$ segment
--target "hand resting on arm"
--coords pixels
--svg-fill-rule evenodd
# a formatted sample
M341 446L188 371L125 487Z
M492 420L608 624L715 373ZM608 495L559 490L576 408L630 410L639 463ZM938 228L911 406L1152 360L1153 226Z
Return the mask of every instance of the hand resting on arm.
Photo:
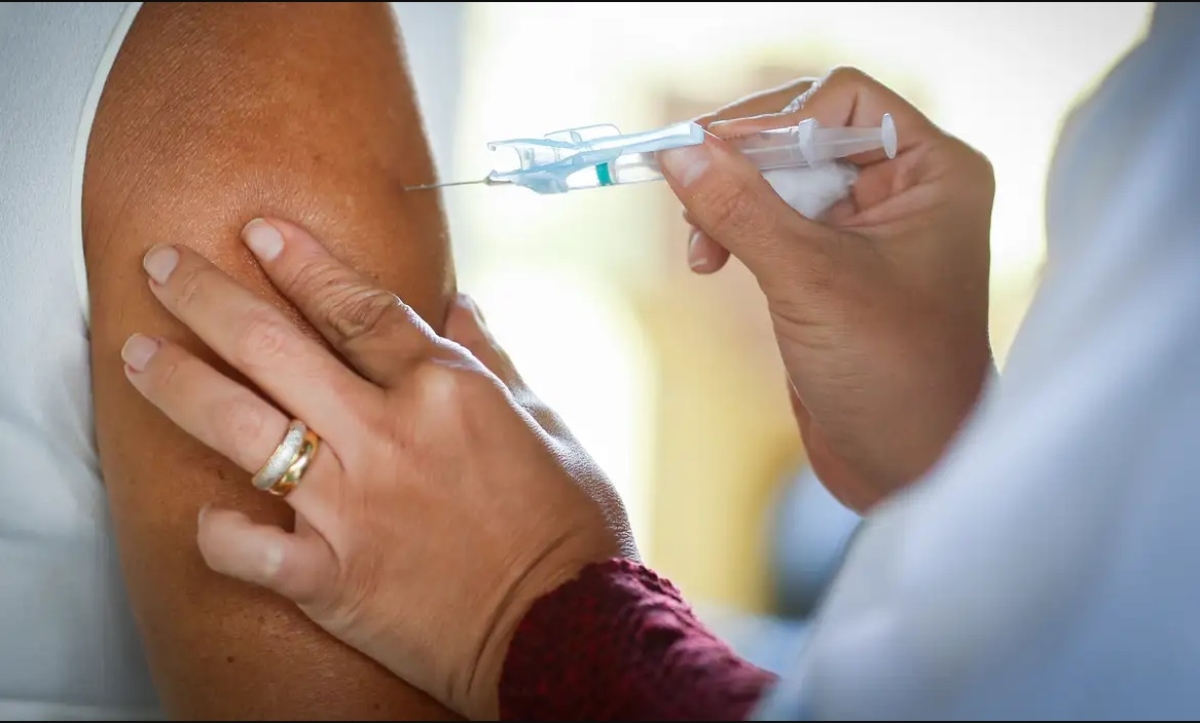
M277 220L249 223L244 235L273 281L339 350L346 364L301 335L282 314L182 245L158 245L144 261L156 297L219 355L301 419L329 419L318 443L294 451L306 462L284 495L304 523L290 534L276 526L252 523L236 510L212 508L200 520L199 546L212 568L287 596L321 626L472 719L577 720L729 719L743 716L772 676L744 662L701 626L673 587L620 555L635 556L626 515L606 478L556 417L540 404L491 337L471 304L456 303L441 337L387 292L340 263L300 227ZM277 409L169 340L137 334L121 350L130 384L182 428L251 471L276 447L287 420ZM338 333L339 319L324 315L324 297L349 291L386 302L376 322L351 339ZM213 423L234 402L262 420L255 439L231 441ZM252 343L268 327L274 344Z

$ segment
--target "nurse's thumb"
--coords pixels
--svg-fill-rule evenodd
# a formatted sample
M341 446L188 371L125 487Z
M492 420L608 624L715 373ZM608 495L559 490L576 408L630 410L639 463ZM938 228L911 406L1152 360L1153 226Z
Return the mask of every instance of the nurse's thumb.
M269 589L302 605L319 604L329 592L327 586L334 578L336 561L326 542L318 535L302 537L272 525L255 523L241 512L205 507L199 512L197 540L202 555L207 565L216 572Z
M757 168L738 152L713 136L707 134L704 143L660 152L659 160L664 176L696 225L710 237L737 257L754 275L770 298L773 290L788 289L794 292L807 285L810 276L826 267L821 258L835 233L821 224L808 220L792 208L776 193Z

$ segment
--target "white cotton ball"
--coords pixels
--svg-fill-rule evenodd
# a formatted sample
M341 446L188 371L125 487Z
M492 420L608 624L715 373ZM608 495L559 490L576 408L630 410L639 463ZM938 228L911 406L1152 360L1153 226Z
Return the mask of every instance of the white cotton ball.
M857 167L846 163L829 163L810 168L794 169L778 169L765 172L764 177L787 204L806 217L819 220L834 204L847 197L852 186L857 177Z

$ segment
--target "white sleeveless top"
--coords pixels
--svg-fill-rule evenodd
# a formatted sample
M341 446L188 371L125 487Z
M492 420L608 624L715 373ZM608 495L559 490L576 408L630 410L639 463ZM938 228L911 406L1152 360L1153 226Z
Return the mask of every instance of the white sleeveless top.
M88 134L105 77L140 3L0 3L0 720L152 719L161 717L125 597L110 529L94 442L81 228L82 170Z

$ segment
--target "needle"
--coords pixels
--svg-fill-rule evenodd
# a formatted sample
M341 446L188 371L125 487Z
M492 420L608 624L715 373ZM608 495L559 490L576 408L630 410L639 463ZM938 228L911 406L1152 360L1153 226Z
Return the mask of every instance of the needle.
M498 183L486 177L482 179L466 181L448 182L410 186L403 188L407 191L418 190L426 190L458 186L482 184L489 185L498 185Z

